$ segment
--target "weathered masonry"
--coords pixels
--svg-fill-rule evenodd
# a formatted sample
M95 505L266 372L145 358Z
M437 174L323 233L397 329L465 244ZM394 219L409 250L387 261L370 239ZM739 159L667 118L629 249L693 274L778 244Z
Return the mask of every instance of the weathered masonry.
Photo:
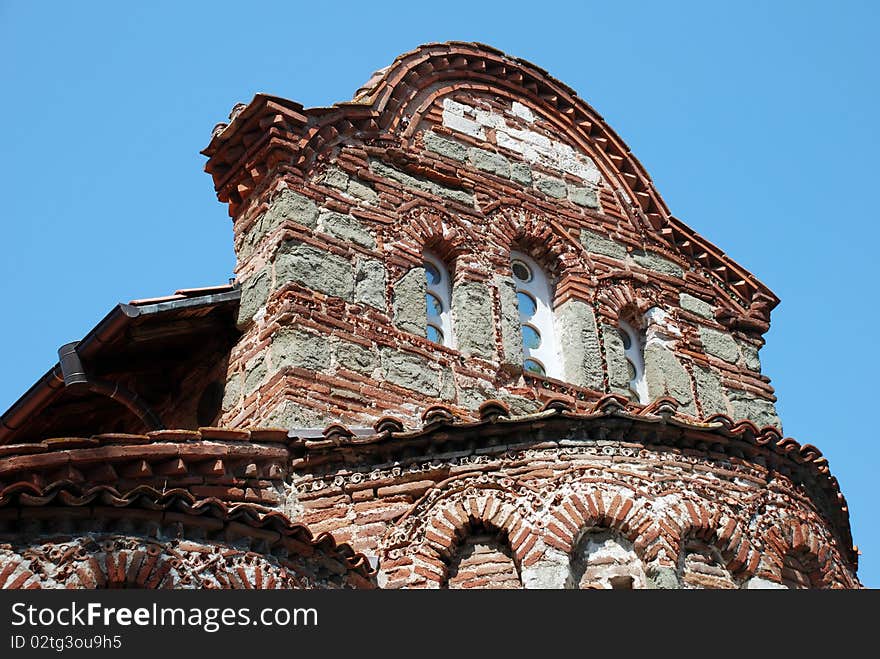
M1 418L0 451L0 551L11 556L0 586L68 586L120 580L121 568L82 572L53 560L60 522L78 510L68 536L85 566L125 557L129 584L216 587L680 588L859 587L846 503L819 449L783 436L770 381L761 371L759 355L777 298L747 271L671 215L638 160L592 108L540 68L477 43L423 45L374 74L351 101L316 109L265 94L234 107L228 124L218 124L204 153L219 199L229 206L237 255L236 284L118 306L80 343L62 348L60 361ZM35 524L29 502L35 497L46 507ZM252 562L230 550L250 541ZM179 556L159 576L159 558ZM105 540L90 546L90 528Z

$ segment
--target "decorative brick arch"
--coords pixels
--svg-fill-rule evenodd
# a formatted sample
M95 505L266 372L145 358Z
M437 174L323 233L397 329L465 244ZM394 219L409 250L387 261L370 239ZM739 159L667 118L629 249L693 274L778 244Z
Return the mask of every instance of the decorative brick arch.
M393 242L387 243L385 247L395 254L410 252L420 253L425 249L433 251L450 266L461 256L468 252L468 237L454 216L434 206L417 205L400 214L394 225Z
M409 554L414 571L426 580L428 587L440 587L447 579L449 567L461 542L470 535L473 529L481 527L504 533L518 571L537 560L543 552L543 546L533 523L524 512L525 500L515 492L503 488L494 483L447 482L449 490L436 490L430 502L425 498L413 510L398 522L403 528L391 529L386 537L391 543L403 545L401 549L388 551L392 558L402 554Z
M624 318L631 316L637 319L642 317L651 307L658 306L658 302L650 295L651 291L646 289L641 281L639 286L635 286L629 281L610 280L600 284L596 294L596 301L601 309L607 310L609 316L617 318Z
M178 560L168 553L168 547L164 544L123 537L109 537L96 541L89 538L83 538L73 542L56 563L52 575L61 587L79 589L114 589L118 588L167 589L179 588L197 584L199 580Z
M734 577L741 580L753 575L758 567L760 555L754 548L738 522L732 515L725 514L719 509L713 510L703 502L685 499L679 507L678 515L681 532L675 539L676 556L680 559L689 539L695 539L704 542L718 551L725 562L725 566Z
M26 560L19 555L8 550L4 550L0 552L0 590L41 589L40 578L33 572L29 568Z
M550 217L513 206L501 206L487 215L493 239L492 243L503 249L505 259L509 261L509 251L518 250L526 252L547 269L548 273L561 284L570 277L577 277L582 279L587 277L578 254L581 246L574 242L564 228Z
M782 583L783 579L783 567L788 556L797 556L809 561L814 567L808 575L811 588L855 587L834 562L833 548L816 533L811 523L791 516L787 516L779 523L768 525L762 537L767 550L772 556L774 581Z
M656 539L662 531L646 506L627 496L617 493L608 492L603 488L576 491L565 498L556 508L544 530L543 539L546 545L553 547L569 555L575 550L584 534L592 528L604 528L618 533L633 544L633 548L642 561L647 563L654 559L662 549L663 543L657 543Z

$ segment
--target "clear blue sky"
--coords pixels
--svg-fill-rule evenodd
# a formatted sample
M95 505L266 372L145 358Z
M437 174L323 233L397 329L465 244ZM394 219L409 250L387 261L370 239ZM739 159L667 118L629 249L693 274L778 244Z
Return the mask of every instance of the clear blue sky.
M2 296L0 410L4 410L57 360L56 347L82 337L116 302L170 293L175 289L225 283L232 273L231 224L224 206L217 202L201 154L215 123L225 120L232 105L263 91L315 106L348 99L372 72L423 41L478 40L534 62L573 88L605 117L647 168L674 214L726 251L781 296L761 359L777 390L785 433L823 450L850 503L854 539L863 552L860 577L867 586L880 587L880 527L875 509L880 438L874 418L878 361L874 332L879 322L875 290L878 232L876 155L878 151L878 2L601 2L543 3L489 2L381 3L259 2L42 3L0 1L0 124L3 128L0 188L3 197L0 290Z

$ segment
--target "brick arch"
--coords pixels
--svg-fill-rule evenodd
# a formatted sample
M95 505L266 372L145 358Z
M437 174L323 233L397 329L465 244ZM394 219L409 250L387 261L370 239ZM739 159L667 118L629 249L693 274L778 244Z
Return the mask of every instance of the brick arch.
M6 551L0 551L0 590L9 590L42 589L39 578L27 565L28 561L19 555L8 550Z
M440 587L448 577L448 570L460 544L477 528L499 531L505 534L517 571L537 560L542 552L540 539L531 522L523 516L520 510L523 500L514 493L497 487L491 484L476 486L472 484L447 493L428 510L422 513L410 536L421 537L422 541L414 544L415 550L412 555L415 571L426 579L429 586Z
M760 561L760 555L755 549L735 518L724 514L719 510L712 510L702 502L685 499L678 509L678 515L681 532L674 540L677 559L682 558L688 541L692 539L699 540L716 549L724 560L725 566L735 578L742 580L754 574Z
M636 320L640 319L649 309L657 304L642 286L635 287L630 281L623 282L607 283L598 287L596 294L596 301L601 309L606 309L611 317L626 319L632 318Z
M469 251L468 238L455 217L435 207L419 205L401 214L394 226L393 239L386 245L392 248L393 253L408 252L419 254L425 249L435 252L451 270L456 260Z
M546 545L553 547L568 555L572 554L585 534L591 529L602 528L616 532L633 544L633 548L644 564L654 560L665 547L668 551L669 542L657 542L657 538L664 533L647 507L634 499L617 493L611 493L602 488L576 491L570 494L557 506L544 530L543 539Z
M549 274L560 282L571 275L586 276L577 253L579 248L562 226L549 217L512 206L502 206L490 213L487 218L494 245L499 247L505 260L509 260L509 252L515 250L525 252L546 268Z
M130 588L147 589L170 589L183 587L187 584L198 584L197 580L183 564L168 553L167 547L162 544L143 541L135 541L110 538L94 542L78 543L77 551L59 566L54 577L65 588L106 589Z
M780 522L769 524L762 538L768 551L772 554L775 580L782 583L785 563L788 557L798 557L801 561L812 562L813 568L808 575L811 588L851 587L850 579L843 575L835 564L832 549L815 531L811 523L788 515Z

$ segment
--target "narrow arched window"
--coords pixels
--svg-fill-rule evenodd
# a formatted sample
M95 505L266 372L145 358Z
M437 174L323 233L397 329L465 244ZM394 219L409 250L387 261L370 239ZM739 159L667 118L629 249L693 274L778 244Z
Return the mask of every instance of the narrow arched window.
M555 378L562 378L562 369L554 323L552 303L552 289L548 278L543 270L533 259L519 252L511 252L511 266L513 278L516 287L519 316L521 325L524 357L523 366L526 371Z
M454 345L451 316L451 285L449 273L442 260L427 252L423 256L426 284L426 336L431 341L449 347Z
M628 321L620 320L618 330L624 349L624 354L626 359L629 377L629 390L633 399L643 404L649 402L648 390L645 375L644 350L644 343L641 333L634 328Z

